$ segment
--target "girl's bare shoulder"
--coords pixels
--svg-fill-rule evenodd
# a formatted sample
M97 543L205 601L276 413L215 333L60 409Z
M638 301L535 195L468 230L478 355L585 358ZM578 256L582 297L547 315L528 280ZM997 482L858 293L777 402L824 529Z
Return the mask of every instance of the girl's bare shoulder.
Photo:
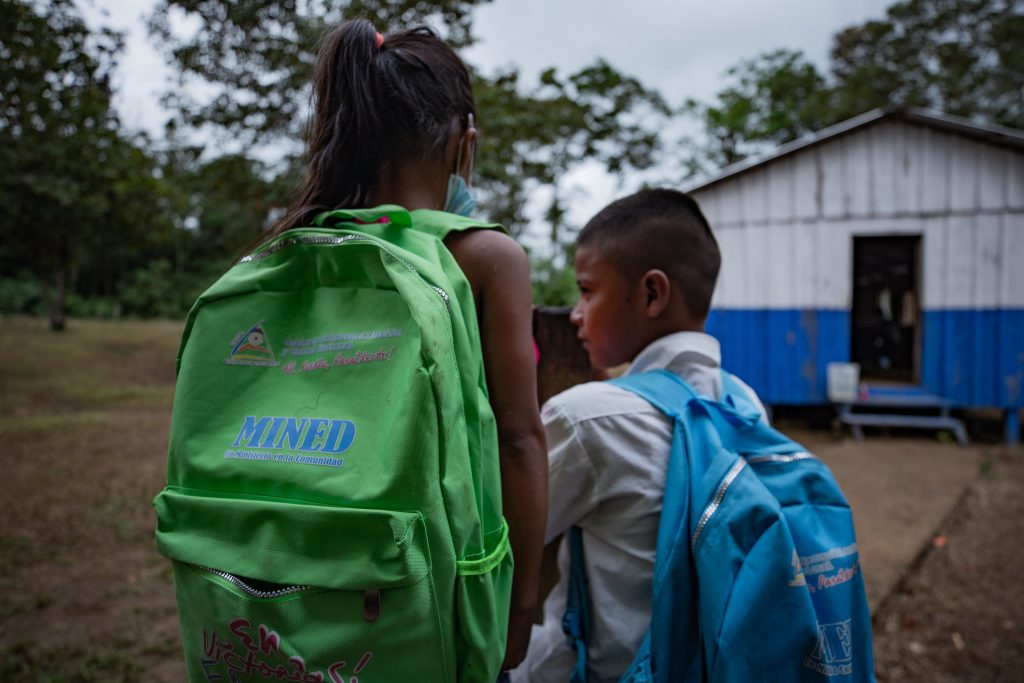
M444 242L452 253L470 281L476 284L482 284L497 276L526 273L528 278L529 266L525 251L512 237L500 231L480 229L463 231L449 235Z

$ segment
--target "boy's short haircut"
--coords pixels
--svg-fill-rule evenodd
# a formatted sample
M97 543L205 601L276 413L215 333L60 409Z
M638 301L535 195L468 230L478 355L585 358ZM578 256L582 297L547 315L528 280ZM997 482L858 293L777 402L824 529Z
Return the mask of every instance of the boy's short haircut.
M632 282L651 269L661 269L680 288L691 315L702 320L707 317L721 262L720 251L706 219L695 200L683 192L667 189L652 189L641 191L611 203L594 216L579 233L576 241L577 247L586 246L598 250L603 260L609 262Z

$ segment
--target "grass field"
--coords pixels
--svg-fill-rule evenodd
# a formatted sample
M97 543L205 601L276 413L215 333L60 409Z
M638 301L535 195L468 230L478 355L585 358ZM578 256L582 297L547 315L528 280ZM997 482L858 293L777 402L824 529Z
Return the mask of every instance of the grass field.
M72 321L63 334L51 334L42 320L6 319L0 321L0 452L0 592L0 680L24 682L122 682L142 680L183 681L169 564L153 551L154 516L149 501L162 486L174 379L174 359L182 325L174 322L111 322Z

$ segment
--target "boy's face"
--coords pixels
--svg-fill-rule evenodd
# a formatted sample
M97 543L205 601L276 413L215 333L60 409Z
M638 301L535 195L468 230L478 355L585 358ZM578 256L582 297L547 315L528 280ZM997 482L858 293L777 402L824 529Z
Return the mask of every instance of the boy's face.
M580 297L570 316L571 322L579 328L577 334L589 356L592 367L609 368L631 361L644 345L641 335L646 328L646 317L640 291L619 270L603 259L597 249L581 245L577 250L575 258L576 278Z

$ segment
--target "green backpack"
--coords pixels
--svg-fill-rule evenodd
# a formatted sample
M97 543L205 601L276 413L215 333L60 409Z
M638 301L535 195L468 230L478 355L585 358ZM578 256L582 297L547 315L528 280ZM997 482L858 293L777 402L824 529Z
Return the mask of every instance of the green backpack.
M335 211L317 217L314 227L289 230L242 259L197 300L188 317L179 354L166 487L156 498L158 552L171 559L189 680L242 682L279 680L315 683L476 681L494 683L504 654L512 571L507 526L502 516L496 427L488 398L471 286L441 240L452 230L496 228L446 213L384 206L375 209Z

